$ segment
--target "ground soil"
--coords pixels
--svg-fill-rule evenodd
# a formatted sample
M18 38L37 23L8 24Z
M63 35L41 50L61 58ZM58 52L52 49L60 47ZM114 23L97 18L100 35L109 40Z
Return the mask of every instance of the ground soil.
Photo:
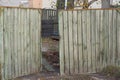
M120 80L120 79L117 79L113 77L108 77L97 74L82 74L72 75L66 76L68 75L62 76L60 76L59 73L51 72L43 72L39 73L30 75L17 78L14 80L62 80L60 79L65 80Z
M47 62L48 62L48 65L52 66L53 68L56 72L59 72L59 67L61 66L59 65L59 41L58 40L55 40L51 38L44 38L42 39L42 47L43 49L42 48L43 58L46 59ZM44 67L48 66L44 64L44 62L43 62L43 69ZM46 71L49 71L49 70L46 70ZM45 69L44 69L45 70Z

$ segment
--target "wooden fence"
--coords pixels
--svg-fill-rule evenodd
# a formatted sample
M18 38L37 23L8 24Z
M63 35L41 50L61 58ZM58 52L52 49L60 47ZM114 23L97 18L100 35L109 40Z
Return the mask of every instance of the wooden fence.
M120 66L120 9L109 9L107 10L76 10L72 11L72 10L65 11L63 10L59 11L59 23L60 41L60 68L61 74L68 74L87 73L92 73L100 71L102 68L108 65Z
M17 8L1 7L0 10L0 66L1 76L2 78L0 80L8 80L17 77L30 74L35 73L39 71L40 71L41 65L41 54L40 50L41 32L41 10L37 9Z

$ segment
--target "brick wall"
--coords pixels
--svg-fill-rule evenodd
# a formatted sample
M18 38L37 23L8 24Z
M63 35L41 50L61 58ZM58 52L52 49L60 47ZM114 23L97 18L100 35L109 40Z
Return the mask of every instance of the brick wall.
M33 8L42 8L42 0L29 0L29 6Z

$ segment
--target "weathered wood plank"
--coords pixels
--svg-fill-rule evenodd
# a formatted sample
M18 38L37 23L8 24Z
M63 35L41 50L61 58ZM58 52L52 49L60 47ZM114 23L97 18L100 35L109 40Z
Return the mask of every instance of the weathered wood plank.
M94 10L92 10L91 13L91 41L92 45L91 43L92 51L91 49L92 55L91 59L92 57L92 69L94 73L95 71L96 64L95 61L96 57L94 56L96 56L95 51L95 39L96 35L95 37L96 33L95 35L95 29L96 27L94 21L95 23L95 18L92 18L96 15Z
M23 51L24 55L23 53L24 58L24 62L23 66L24 64L23 68L24 67L23 71L24 69L23 74L23 75L27 75L28 73L28 68L30 67L27 66L28 62L27 63L29 56L28 57L29 52L30 51L28 51L30 46L29 45L29 23L28 25L29 21L28 23L29 20L26 18L30 15L28 13L27 15L27 10L22 11L24 12L24 28L25 26L24 31L24 38L25 46L23 50L25 51Z
M72 11L68 11L68 25L69 29L68 33L69 41L69 55L70 59L69 57L70 62L69 60L70 65L69 69L70 67L70 71L71 75L74 71L73 67L74 65L73 54L74 56L73 52L74 54L73 49L73 32L72 27L73 29L73 22L72 24L73 20L73 16L72 18L73 14L73 12Z
M99 30L100 34L99 32L100 40L100 47L99 45L100 49L99 47L100 51L99 53L100 65L101 65L100 69L102 69L103 65L103 10L101 10L100 13L100 26Z
M35 65L35 73L36 72L38 72L38 59L39 58L38 55L38 37L39 39L38 32L38 28L39 30L38 26L38 22L36 20L35 22L35 30L34 34L35 38L35 44L34 42L35 48L34 46L35 52L34 50L35 56L34 54L35 58L35 64L36 66L37 65L36 67ZM35 19L39 18L38 17L38 12L39 11L35 10Z
M90 11L87 11L87 17L86 15L87 19L87 59L88 57L87 64L87 72L91 72L92 71L91 68L91 53L92 55L91 50L91 36L90 27L91 29L90 22Z
M78 27L78 18L77 11L73 11L73 29L72 27L73 31L73 48L74 56L73 54L74 58L74 73L77 74L78 72L78 60L79 60L78 56L79 58L78 53L78 31L77 33Z
M6 27L7 25L7 21L8 21L7 17L8 11L7 13L7 9L8 8L4 9L4 29L5 27L4 36L4 55L5 53L4 59L5 63L4 61L5 65L5 69L3 70L5 70L4 75L5 73L5 80L7 76L8 78L8 66L7 68L8 61L8 57L7 53L9 52L7 46L8 48L8 42L9 44L8 39L9 39L8 35L8 31Z
M38 70L41 71L42 71L42 65L41 67L42 63L42 57L41 46L42 45L41 41L42 43L41 38L42 40L41 33L41 19L42 11L40 10L38 10L38 34L37 32L38 36ZM39 63L39 61L40 61L40 62Z
M82 15L81 11L78 11L78 48L79 56L78 54L79 58L79 61L78 59L79 63L78 62L79 66L79 73L83 72L83 68L82 63L83 65L83 61L82 57L83 59L82 54L83 53L82 46L83 48L82 43L82 20L81 22ZM72 45L71 44L71 46L72 46ZM71 59L71 58L70 57L70 59ZM71 64L71 61L70 62Z
M14 72L15 74L14 66L15 68L14 64L15 66L14 62L15 64L14 60L14 56L15 58L14 53L14 29L13 25L14 21L14 9L10 9L9 7L9 12L10 12L8 20L9 20L8 24L9 22L10 34L10 45L9 46L11 47L9 47L11 51L10 52L10 57L9 55L11 62L8 62L11 64L8 66L11 66L10 71L9 69L10 73L10 78L14 77L15 76Z
M96 68L97 72L100 71L100 65L101 67L100 62L100 55L99 57L100 49L100 30L99 32L100 28L100 12L102 11L98 10L96 12Z
M120 35L119 37L120 33L120 10L119 9L116 11L117 15L117 49L118 59L118 63L117 61L118 65L119 67L120 65L120 57L119 59L120 55Z
M25 58L25 54L26 54L24 50L25 48L25 37L24 36L25 32L25 28L23 27L25 27L24 22L24 10L22 8L21 12L20 17L21 15L20 22L20 27L19 25L20 31L20 35L19 33L20 39L20 43L21 41L20 48L20 53L22 54L19 54L19 58L20 68L19 66L20 72L21 77L23 73L24 75L24 70Z
M87 19L87 16L86 18L87 14L87 11L83 10L85 11L82 11L82 16L83 14L82 19L82 24L83 34L82 32L83 38L82 36L83 40L83 63L84 73L88 72L87 71L87 21L86 23Z
M11 71L12 67L12 62L11 58L12 52L12 47L14 47L10 44L12 44L11 39L12 33L11 35L12 30L11 23L12 19L11 21L10 19L10 15L11 16L11 20L12 18L11 14L9 13L13 13L11 12L13 11L8 8L7 12L8 11L7 17L8 21L8 25L6 26L8 30L8 47L7 45L9 53L8 54L8 62L7 60L8 64L7 65L8 69L8 73L9 79L12 75L13 76ZM8 26L9 26L9 27L8 28ZM9 67L8 68L8 66L9 66Z
M31 21L30 26L30 37L31 43L30 41L31 47L31 62L32 62L30 66L31 66L31 72L34 72L34 64L33 66L34 62L34 57L32 53L33 53L33 45L34 47L33 42L33 35L34 27L33 29L34 23L33 17L34 13L34 11L33 13L31 9L30 18Z
M105 29L105 62L106 60L105 66L107 66L109 62L108 61L108 57L109 53L108 49L109 51L109 26L108 28L109 25L108 20L109 22L109 18L107 17L109 17L108 12L110 11L106 10L105 11L105 20L104 18L105 22L104 20L105 24L104 22L105 26L104 25Z
M17 9L15 9L14 14L14 53L15 59L14 57L15 64L14 62L15 66L15 76L19 76L18 73L18 66L19 62L18 64L18 59L17 56L18 58L17 49L18 51L17 42L18 44L17 39L17 34L18 36L17 31L18 33L16 25L17 27L18 25L19 14Z
M69 58L68 45L68 23L67 19L68 21L67 12L66 10L63 14L64 16L64 28L63 29L64 33L63 31L64 35L64 44L67 45L63 48L65 48L65 72L66 74L69 73Z
M33 22L34 28L33 26L32 33L33 31L32 35L32 39L33 43L32 41L33 45L32 48L33 50L33 54L32 52L34 63L31 65L33 65L34 73L36 72L36 28L37 30L36 21L34 19L36 19L36 10L34 10L33 13L34 17L33 18L34 21Z
M114 32L114 36L113 34L114 38L113 36L113 41L115 45L114 46L115 48L113 54L114 52L115 60L115 66L117 66L117 55L118 57L117 52L118 54L117 49L117 11L116 10L112 10L114 11L114 16L113 14L114 20L114 27L113 25L114 29L113 28Z
M113 59L113 65L116 65L116 38L117 40L116 35L116 31L117 33L116 28L116 21L117 23L116 18L116 10L113 10L113 22L112 20L113 24L112 28L113 30L113 54L112 52L113 56L112 55Z
M63 26L64 22L63 24L63 16L64 18L63 13L62 11L60 12L59 13L59 28L60 40L59 49L60 47L59 51L60 50L59 54L60 52L60 63L61 67L60 65L60 71L61 75L65 74L64 71L65 67L63 66L65 66L64 59L64 53L65 55L64 48L64 44L63 40L64 42L64 37Z
M4 21L3 23L4 15L3 17L4 13L4 8L1 8L0 21L0 54L1 52L0 57L0 72L1 70L0 74L1 78L0 79L3 80L4 80Z
M20 60L20 53L21 55L20 49L21 39L20 41L21 37L20 39L21 32L20 34L21 26L21 10L20 9L18 10L19 14L18 21L18 25L19 29L17 29L17 55L18 63L17 61L18 65L17 63L18 67L18 75L22 74L21 73L20 69L21 65Z
M112 24L112 10L107 11L109 12L108 16L109 14L109 21L108 19L109 27L108 25L109 38L109 44L108 49L109 47L108 52L109 50L108 55L108 63L109 61L108 65L113 65L111 64L112 54L112 28L111 30Z

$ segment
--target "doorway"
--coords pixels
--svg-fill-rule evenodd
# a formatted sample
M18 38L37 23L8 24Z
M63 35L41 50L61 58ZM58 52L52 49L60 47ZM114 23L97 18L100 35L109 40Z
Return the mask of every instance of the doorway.
M43 9L42 12L42 56L43 54L42 63L42 69L45 73L46 71L49 72L55 72L59 73L60 71L59 56L59 39L58 24L58 14L57 10L45 9Z

